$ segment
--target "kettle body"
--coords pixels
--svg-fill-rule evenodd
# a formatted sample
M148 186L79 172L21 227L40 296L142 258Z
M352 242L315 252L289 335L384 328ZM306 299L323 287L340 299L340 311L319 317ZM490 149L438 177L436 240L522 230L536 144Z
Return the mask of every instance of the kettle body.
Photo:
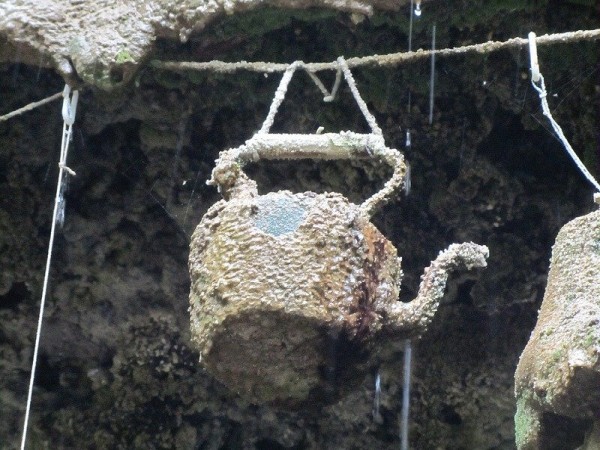
M191 288L189 300L192 342L198 350L205 369L230 389L252 402L291 408L319 407L336 401L363 380L368 370L369 358L391 339L418 337L425 331L439 304L450 272L459 268L469 269L486 266L487 248L472 243L454 244L440 254L425 271L417 298L408 304L398 301L402 271L396 249L369 220L380 206L396 197L406 181L406 167L403 156L397 150L386 147L381 131L360 97L345 61L341 57L338 62L358 104L372 130L368 135L349 132L318 134L270 134L269 129L293 73L302 63L293 63L283 76L266 120L259 132L241 146L221 152L209 182L218 187L224 198L210 208L197 227L191 241L189 263ZM282 191L258 195L256 184L242 172L246 163L263 159L372 159L392 167L393 173L382 189L358 206L339 194L294 193Z

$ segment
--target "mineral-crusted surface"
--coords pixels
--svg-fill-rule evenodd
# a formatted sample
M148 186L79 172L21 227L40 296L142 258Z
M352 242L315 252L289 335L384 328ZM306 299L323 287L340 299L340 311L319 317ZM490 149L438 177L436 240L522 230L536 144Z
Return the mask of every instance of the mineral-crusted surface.
M317 7L324 7L355 14L360 17L373 15L374 8L396 10L405 2L386 0L303 0L299 1L285 0L188 0L184 1L144 0L117 2L110 0L82 0L65 2L56 0L22 0L1 2L0 7L0 61L19 59L27 64L50 66L59 71L66 79L74 81L79 77L86 83L104 89L109 89L130 81L134 75L138 66L147 59L154 47L155 41L160 38L175 38L185 43L193 33L200 32L217 18L261 7L289 8L299 10Z
M571 433L580 434L583 428L582 421L593 422L600 410L600 211L596 211L567 223L561 230L553 248L547 287L536 326L520 359L515 376L515 385L517 400L516 431L518 449L546 448L556 432L547 416L564 416L570 419L579 419Z
M201 361L210 373L229 387L252 401L290 407L315 406L336 401L342 392L347 392L364 379L366 358L377 348L376 338L383 334L388 337L417 338L425 332L439 305L450 273L460 268L484 267L489 253L486 247L473 244L451 245L426 269L417 298L408 304L398 302L402 269L395 247L371 224L363 207L352 204L341 194L292 193L284 191L257 196L256 184L242 173L239 164L231 161L229 150L221 153L212 178L225 181L230 190L218 184L227 199L210 208L192 235L189 267L191 278L190 308L192 338L201 354ZM398 166L404 168L402 158L394 158ZM277 135L286 142L285 135Z
M382 315L397 301L401 274L400 262L395 248L361 213L340 194L326 194L278 192L258 197L220 201L208 211L193 235L190 253L192 338L200 351L202 363L224 384L254 401L296 406L317 401L330 402L338 398L337 390L348 391L365 377L364 358L371 349L374 335L382 326Z

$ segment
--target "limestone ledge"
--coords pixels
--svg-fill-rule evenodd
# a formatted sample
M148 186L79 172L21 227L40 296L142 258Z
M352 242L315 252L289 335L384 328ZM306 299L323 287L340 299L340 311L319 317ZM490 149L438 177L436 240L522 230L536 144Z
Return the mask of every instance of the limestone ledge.
M70 83L80 81L107 91L132 80L138 67L148 59L157 38L176 39L185 44L192 34L200 32L216 20L227 15L238 14L262 7L299 10L318 7L346 12L353 15L354 20L359 21L373 13L375 9L386 10L397 10L408 1L384 0L190 0L178 1L156 0L136 0L124 2L81 0L60 1L56 0L14 0L0 3L0 62L20 62L31 65L54 68Z

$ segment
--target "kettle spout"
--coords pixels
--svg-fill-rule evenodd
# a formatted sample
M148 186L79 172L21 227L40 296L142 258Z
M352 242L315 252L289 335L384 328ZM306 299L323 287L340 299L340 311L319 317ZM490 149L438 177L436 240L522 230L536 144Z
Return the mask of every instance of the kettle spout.
M395 329L395 333L406 335L406 337L416 337L424 333L437 311L440 301L444 294L448 278L451 273L458 270L468 270L485 267L489 252L488 247L471 243L464 243L460 244L453 244L439 254L437 258L425 270L421 278L419 293L415 299L407 304L398 302L388 311L390 322L390 328Z

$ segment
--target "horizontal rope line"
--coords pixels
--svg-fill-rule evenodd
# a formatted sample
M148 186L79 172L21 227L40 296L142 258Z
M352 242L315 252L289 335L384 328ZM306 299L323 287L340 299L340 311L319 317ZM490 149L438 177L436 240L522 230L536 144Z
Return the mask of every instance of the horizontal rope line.
M369 56L348 58L346 61L349 68L364 66L386 67L398 65L411 60L427 58L434 54L438 57L466 54L472 52L483 54L504 49L527 46L530 41L526 38L517 37L504 41L493 41L453 48L434 50L421 50ZM290 65L286 63L256 62L241 61L237 62L225 62L217 60L206 62L186 62L153 60L150 64L156 68L178 72L190 70L201 71L211 71L221 73L231 73L242 70L265 73L284 72ZM536 45L543 45L583 41L600 39L600 29L594 29L543 35L536 37ZM337 61L331 62L303 63L302 67L312 72L327 70L338 70Z
M29 111L60 98L63 96L63 92L61 91L46 98L39 101L33 102L25 106L0 117L0 122L9 120L11 118Z
M453 48L434 50L421 50L369 56L348 58L346 61L349 68L365 66L387 67L397 65L411 60L427 58L433 54L437 56L448 56L464 54L472 52L483 54L504 49L528 45L528 39L518 37L503 41L493 41ZM154 60L150 64L156 68L178 72L190 70L203 71L211 71L221 73L231 73L242 70L264 73L284 72L290 65L285 63L253 62L242 61L238 62L225 62L216 60L207 62L190 62L162 61ZM566 43L600 39L600 29L541 35L535 38L537 45L545 45L559 43ZM32 110L61 97L62 91L39 101L34 102L0 117L0 122L6 121L16 116ZM312 72L327 70L339 70L337 61L332 62L310 63L302 63L303 68Z

